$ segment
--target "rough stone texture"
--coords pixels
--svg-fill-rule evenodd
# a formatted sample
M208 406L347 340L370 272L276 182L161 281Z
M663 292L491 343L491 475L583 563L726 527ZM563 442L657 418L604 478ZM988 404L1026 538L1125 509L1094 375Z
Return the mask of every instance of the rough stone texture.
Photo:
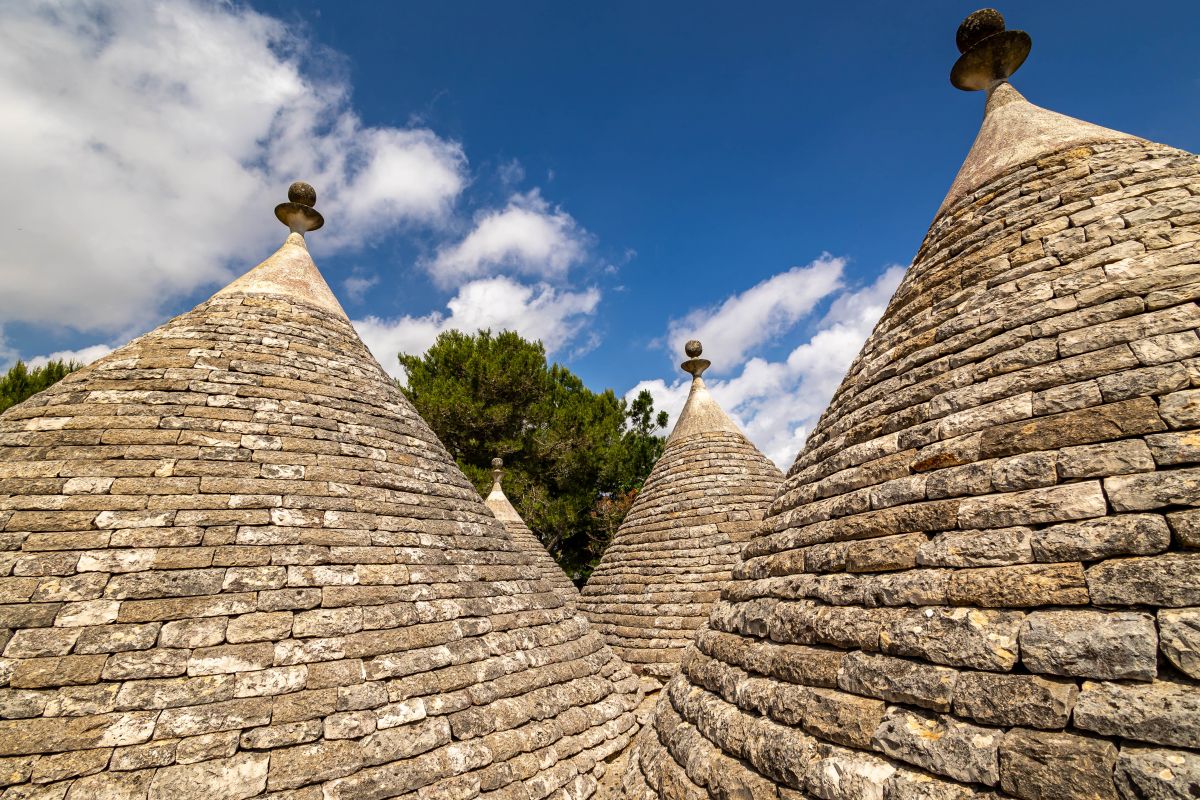
M1021 630L1020 645L1022 662L1031 672L1067 676L1149 680L1155 677L1157 670L1157 636L1153 618L1148 614L1136 612L1110 612L1088 609L1035 612L1027 616Z
M676 672L683 648L694 638L732 572L740 547L757 528L769 501L783 480L777 468L746 439L710 396L701 378L696 376L687 403L656 465L581 593L578 609L606 639L615 651L653 690Z
M1117 748L1106 740L1070 734L1014 729L1006 734L999 753L1001 787L1005 793L1027 800L1043 800L1072 797L1117 800L1117 794L1113 778L1114 766L1118 756Z
M1024 156L950 199L937 216L904 279L794 463L711 616L708 626L745 644L708 645L671 684L636 760L648 789L665 798L957 798L992 792L1025 798L1195 797L1195 749L1200 748L1200 683L1196 683L1194 611L1200 604L1200 468L1195 440L1200 420L1200 160L1188 153L1114 133L1055 149L1033 129L1051 119L1006 90L991 107L982 144L1006 142L1004 153L972 154L974 166ZM890 704L869 746L853 738L854 729L811 724L808 699L828 673L782 672L771 652L797 645L844 653L836 681L841 692ZM713 776L726 772L746 788L768 779L774 790L736 795Z
M581 800L593 792L608 757L626 745L636 726L637 679L546 583L356 335L332 298L296 235L246 279L0 416L0 644L0 759L6 800L329 798L394 796L466 800L484 791L522 800L554 796Z
M1160 648L1162 652L1176 668L1190 677L1200 679L1200 608L1186 608L1182 609L1164 609L1159 611L1157 616Z
M578 589L526 524L505 494L501 485L500 475L496 474L492 488L485 500L486 505L503 524L518 547L531 556L539 576L557 591L569 608L575 608L579 594Z
M1200 795L1200 755L1192 752L1127 745L1122 748L1116 764L1116 784L1122 798L1145 798L1149 800L1193 800Z

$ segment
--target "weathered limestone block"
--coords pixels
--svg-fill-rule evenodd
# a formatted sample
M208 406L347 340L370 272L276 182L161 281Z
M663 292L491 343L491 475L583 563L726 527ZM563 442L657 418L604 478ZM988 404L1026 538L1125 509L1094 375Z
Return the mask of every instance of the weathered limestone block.
M1104 494L1098 480L1067 485L963 499L959 512L959 525L969 528L996 528L1075 520L1103 516L1108 509Z
M162 768L156 773L150 784L147 800L174 800L194 794L198 787L203 787L206 797L216 800L243 800L262 793L266 785L269 757L267 753L241 753L230 758Z
M1179 607L1200 605L1200 553L1172 552L1155 556L1107 560L1087 569L1087 580L1093 603L1100 605L1143 605L1163 607Z
M25 755L132 745L144 742L153 734L158 711L139 711L135 712L69 717L0 721L0 756Z
M1200 389L1192 389L1165 395L1159 399L1160 413L1165 422L1172 428L1191 428L1200 427Z
M863 603L867 606L907 606L945 605L947 601L947 592L950 570L938 569L914 569L901 572L876 575L863 585Z
M852 542L848 544L846 554L846 571L851 572L873 572L910 569L916 565L916 557L918 549L927 542L927 537L920 533L913 533Z
M1031 547L1031 529L1022 527L978 530L950 531L939 534L919 548L916 563L928 566L955 567L984 567L1031 563L1034 559ZM1065 561L1073 559L1053 559Z
M1123 800L1191 800L1200 795L1200 755L1188 751L1160 749L1127 744L1122 747L1115 768L1115 779L1117 788Z
M1057 455L1057 474L1060 479L1096 478L1150 471L1155 468L1155 462L1148 447L1144 441L1133 439L1063 448Z
M976 800L976 798L990 798L996 796L991 792L934 776L921 770L904 768L900 768L884 783L883 792L884 800Z
M1032 537L1032 549L1037 560L1044 562L1079 561L1093 561L1119 555L1152 555L1166 550L1170 544L1170 531L1163 516L1151 514L1127 514L1091 520L1055 525L1036 531Z
M1019 726L1057 730L1065 727L1079 689L1073 681L1049 679L1037 676L968 671L959 674L953 697L955 715L971 718L981 723L1006 727Z
M1150 684L1125 684L1085 681L1076 704L1073 716L1074 725L1081 729L1169 746L1200 747L1200 694L1194 685L1160 679Z
M1139 612L1107 612L1094 609L1035 611L1026 617L1020 633L1020 650L1022 663L1033 672L1056 675L1116 679L1151 680L1157 673L1157 634L1152 616Z
M973 725L949 716L909 710L901 707L889 707L886 717L876 730L872 742L875 750L896 759L957 780L994 786L999 782L998 752L1004 737L1004 730Z
M1159 645L1162 652L1173 665L1189 677L1200 679L1200 608L1162 609L1157 614L1159 636Z
M1047 800L1051 798L1097 798L1101 800L1116 800L1117 796L1112 773L1118 756L1117 748L1106 740L1065 733L1053 733L1017 728L1006 733L999 750L1000 786L1003 791L1024 800Z
M1200 509L1195 510L1176 512L1168 514L1167 519L1176 540L1182 546L1195 548L1200 547Z
M1174 504L1185 505L1197 505L1200 501L1200 468L1190 468L1159 471L1132 475L1120 475L1104 479L1104 489L1113 507L1119 511L1131 511L1150 510Z
M804 711L802 725L807 732L833 742L861 749L868 749L871 745L872 734L883 719L886 708L883 702L829 689L814 688L809 690L809 699Z
M880 800L885 785L896 772L896 767L891 763L872 754L823 743L814 746L814 759L809 768L805 790L821 800ZM787 800L798 800L794 797Z
M1082 565L1078 563L1034 564L958 570L950 574L947 592L949 604L994 607L1027 607L1045 605L1069 605L1086 604L1089 600Z
M1200 462L1200 431L1181 431L1151 435L1146 438L1156 463L1161 466L1170 466Z
M996 671L1010 671L1018 659L1018 635L1025 615L1021 612L999 611L968 608L948 608L930 607L906 612L904 616L884 628L880 635L880 649L886 654L922 658L938 664Z
M921 662L881 655L876 655L855 651L845 655L838 676L838 686L845 691L889 701L906 703L937 711L949 711L959 673L949 668L933 666Z

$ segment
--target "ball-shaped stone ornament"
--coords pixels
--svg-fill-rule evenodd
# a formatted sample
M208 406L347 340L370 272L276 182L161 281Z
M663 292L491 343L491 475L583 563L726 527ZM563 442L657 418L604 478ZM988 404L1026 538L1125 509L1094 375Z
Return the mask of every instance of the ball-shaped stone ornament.
M685 352L688 357L693 358L699 357L703 351L701 342L697 340L690 340L685 345Z
M291 184L288 190L288 198L290 202L310 207L315 206L316 198L316 193L314 188L310 184L300 181L296 181Z
M969 14L959 27L956 36L956 44L960 53L965 53L973 46L985 38L1005 30L1005 21L1000 12L991 8L985 8Z
M492 459L491 463L492 469L499 469L503 467L503 462L502 458L497 457Z

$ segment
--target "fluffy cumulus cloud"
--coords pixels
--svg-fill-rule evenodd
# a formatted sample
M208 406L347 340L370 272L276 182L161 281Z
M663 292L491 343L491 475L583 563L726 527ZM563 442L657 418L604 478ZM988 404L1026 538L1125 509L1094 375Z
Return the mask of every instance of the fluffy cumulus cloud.
M543 279L560 279L585 255L587 235L569 214L548 204L535 189L527 193L514 195L503 209L486 211L477 218L473 227L462 240L443 246L426 265L435 282L444 287L457 285L464 280L501 271L534 276Z
M319 189L319 208L339 223L320 239L322 249L352 246L404 224L446 226L468 178L462 147L424 128L369 127L352 111L345 81L312 77L301 65L302 42L281 22L241 6L197 0L83 0L77 4L33 0L7 5L0 33L0 172L6 177L0 203L4 229L0 260L0 324L19 322L119 335L157 321L165 300L226 279L247 266L245 258L277 244L278 231L262 219L294 177L309 180Z
M772 327L777 333L798 323L823 300L829 300L829 308L806 340L795 346L784 360L772 361L756 355L740 363L729 377L705 380L712 393L762 451L785 470L802 447L807 436L889 301L905 270L892 265L867 286L844 288L841 261L824 257L808 267L810 277L820 275L819 282L793 282L794 268L718 305L716 312L702 312L695 318L701 326L721 317L723 309L746 303L745 297L759 298L758 288L782 281L773 285L826 287L816 298L793 305L781 300L773 305L768 297L752 307L787 308L776 312L781 320L791 319L791 323L776 321ZM690 383L680 380L669 383L660 379L640 382L626 393L631 398L643 389L650 389L658 406L668 410L674 420L686 400ZM746 332L737 346L745 353L764 340ZM697 329L673 328L669 336L692 338Z
M407 316L389 320L371 316L353 322L359 334L380 363L391 375L404 378L396 357L398 353L420 354L424 352L444 330L456 329L471 332L481 329L514 330L526 338L541 340L550 352L556 351L574 338L600 301L600 292L593 287L578 291L567 291L542 283L531 286L520 283L508 277L501 276L468 282L447 302L447 312L436 311L424 316Z
M33 367L42 366L52 361L74 362L85 366L99 359L113 351L113 348L106 344L97 344L74 350L57 351L49 354L36 356L28 359L28 366Z
M716 306L691 311L681 319L670 321L667 338L673 353L679 353L688 339L699 339L704 345L706 357L713 361L713 374L722 374L743 362L748 352L788 330L810 313L819 302L841 287L845 260L825 254L807 266L795 267L771 277L743 292L729 297Z

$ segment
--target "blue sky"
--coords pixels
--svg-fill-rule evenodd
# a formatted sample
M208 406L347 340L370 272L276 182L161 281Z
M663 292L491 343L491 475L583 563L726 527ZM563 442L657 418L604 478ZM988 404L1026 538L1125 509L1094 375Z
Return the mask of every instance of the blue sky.
M71 351L93 357L193 305L268 254L283 234L270 212L292 177L312 179L329 222L309 239L319 266L385 367L396 346L417 347L448 325L488 320L539 336L594 389L650 387L670 409L682 402L678 342L699 332L713 361L713 389L762 448L782 463L794 454L913 254L975 134L985 98L949 86L956 26L976 5L958 2L886 3L310 3L96 2L54 13L30 4L0 6L0 92L16 122L0 129L0 167L13 178L0 201L0 279L0 361ZM1034 51L1013 82L1033 103L1195 152L1200 149L1200 72L1194 48L1200 21L1191 2L1128 3L1013 1L1001 6L1010 26L1030 32Z

